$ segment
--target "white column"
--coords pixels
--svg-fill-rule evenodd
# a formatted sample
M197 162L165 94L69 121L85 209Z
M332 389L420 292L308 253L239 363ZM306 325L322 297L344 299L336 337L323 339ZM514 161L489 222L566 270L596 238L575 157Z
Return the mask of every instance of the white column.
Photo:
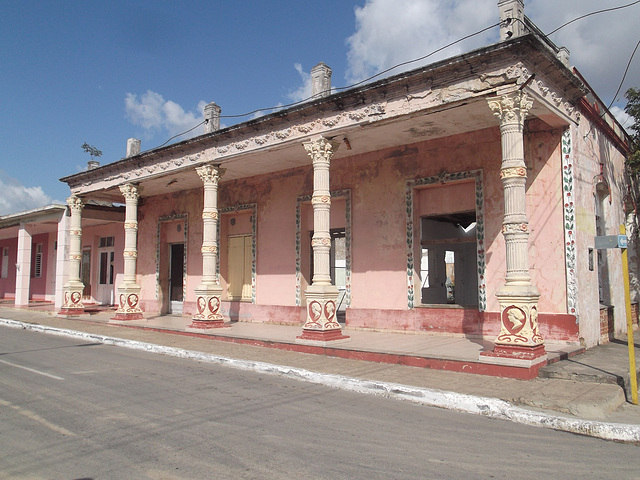
M330 184L330 162L339 144L320 137L319 139L303 143L304 148L312 160L314 175L314 186L312 198L312 204L314 215L314 233L311 241L314 261L314 273L311 284L307 289L305 293L307 304L307 316L302 335L298 337L299 341L307 343L324 343L329 341L344 340L350 338L342 334L341 327L336 318L337 311L336 302L339 293L337 287L331 284L330 269L330 249L331 245L330 228L330 209L331 205Z
M133 320L143 318L143 312L139 305L139 298L141 287L136 282L137 248L137 233L138 229L137 214L138 199L142 189L137 185L130 183L118 186L125 199L125 221L124 225L125 233L125 242L123 254L124 260L124 269L123 280L118 289L118 308L114 320Z
M219 181L225 170L218 165L210 164L195 168L204 185L204 195L202 219L203 223L203 240L201 249L202 255L202 281L195 290L197 300L195 313L189 329L204 329L230 326L224 323L224 316L220 313L221 305L222 288L219 284L217 273L218 243L217 239L218 223L218 189Z
M62 315L79 315L84 313L84 307L82 301L82 297L84 286L80 278L80 273L82 258L81 244L82 240L81 217L83 206L82 198L73 195L66 200L70 211L69 246L68 269L69 277L64 287L62 308L59 313Z
M523 132L525 119L533 104L532 100L524 93L520 91L488 101L489 107L500 121L502 152L502 162L500 175L504 191L504 215L502 231L505 240L506 256L506 283L497 294L501 309L501 330L495 341L496 347L493 353L497 356L510 357L527 362L539 363L545 358L544 342L538 328L538 312L537 303L540 295L538 289L532 285L529 270L528 241L529 233L528 220L526 212L526 187L527 171L524 156L524 141Z
M66 211L62 216L58 223L57 241L56 262L55 300L55 308L58 309L62 308L64 295L64 286L68 276L68 264L67 260L69 253L69 223L70 217Z
M16 274L15 305L20 306L27 306L29 303L30 289L31 265L32 238L24 223L21 223L19 228L18 235Z

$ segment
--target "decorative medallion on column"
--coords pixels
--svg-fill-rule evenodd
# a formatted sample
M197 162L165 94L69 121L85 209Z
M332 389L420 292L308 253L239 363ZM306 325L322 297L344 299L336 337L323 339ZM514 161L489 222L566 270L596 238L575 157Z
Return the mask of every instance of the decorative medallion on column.
M196 299L196 311L191 324L186 328L199 330L223 327L231 326L225 323L221 310L221 299L223 290L219 283L217 272L218 244L217 236L219 215L217 206L218 200L218 186L220 178L225 171L218 165L209 165L195 168L204 185L204 203L202 216L203 224L203 243L201 248L203 265L202 283L195 289Z
M125 199L125 221L124 225L125 233L125 244L123 253L124 261L124 271L123 280L118 289L118 308L113 319L122 321L135 320L143 318L143 312L139 305L140 301L140 293L141 287L136 282L137 248L137 233L138 229L137 216L137 211L138 199L142 189L137 185L131 183L118 186Z
M297 337L299 342L305 343L320 344L330 341L347 340L349 337L342 334L341 327L336 318L336 302L339 292L336 286L331 284L330 267L330 249L331 245L330 228L330 211L331 201L329 175L330 161L338 146L338 142L332 142L322 137L317 140L303 143L304 148L312 160L314 173L314 189L312 199L312 204L314 215L314 231L311 243L313 251L314 265L314 273L311 284L305 292L306 298L306 319L301 336Z
M528 242L529 230L526 209L526 196L525 192L527 173L524 157L524 140L523 133L524 121L533 103L526 94L520 91L488 101L489 107L500 121L502 152L502 163L500 175L504 191L504 215L502 233L505 239L506 253L506 283L496 295L500 304L501 327L492 352L482 352L480 357L490 357L484 360L511 365L529 367L545 362L546 356L543 339L538 330L538 310L537 305L540 294L537 288L531 284L528 256Z
M65 284L63 290L63 301L61 309L58 314L62 316L76 316L84 314L84 306L82 302L82 298L84 286L80 278L80 272L82 257L81 245L82 241L81 216L83 207L82 199L73 195L66 200L70 211L69 248L69 279Z

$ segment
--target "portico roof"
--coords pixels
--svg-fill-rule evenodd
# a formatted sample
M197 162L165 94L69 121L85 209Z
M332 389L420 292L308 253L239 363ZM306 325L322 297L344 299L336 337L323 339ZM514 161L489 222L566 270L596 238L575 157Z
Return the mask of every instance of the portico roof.
M303 142L320 135L342 142L333 158L335 162L345 157L496 127L498 123L487 103L487 99L521 89L533 98L533 105L528 118L536 118L553 128L579 122L578 102L585 94L584 85L576 75L557 58L549 46L532 33L374 82L282 110L268 115L167 146L151 150L87 171L61 178L70 186L72 193L89 198L123 202L118 186L129 182L141 184L143 197L203 187L194 167L207 163L221 164L226 170L222 182L311 165L311 161L301 146Z

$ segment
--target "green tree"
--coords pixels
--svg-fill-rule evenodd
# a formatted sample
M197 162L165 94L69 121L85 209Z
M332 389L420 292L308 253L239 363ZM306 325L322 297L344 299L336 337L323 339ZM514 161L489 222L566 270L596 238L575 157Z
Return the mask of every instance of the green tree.
M102 156L102 151L101 151L85 142L81 147L86 153L90 154L91 160L94 160L94 157L98 158Z
M634 122L629 128L631 135L631 152L627 160L628 167L633 180L638 181L640 176L640 90L631 87L625 94L627 101L625 108L625 112L632 118Z

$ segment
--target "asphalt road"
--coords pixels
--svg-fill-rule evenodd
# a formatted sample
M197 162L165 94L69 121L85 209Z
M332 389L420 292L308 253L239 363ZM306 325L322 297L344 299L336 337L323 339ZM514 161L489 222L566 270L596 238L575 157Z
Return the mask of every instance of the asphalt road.
M610 442L376 397L341 391L307 383L191 361L15 329L0 327L0 479L328 479L507 478L512 479L573 478L640 478L638 446Z

